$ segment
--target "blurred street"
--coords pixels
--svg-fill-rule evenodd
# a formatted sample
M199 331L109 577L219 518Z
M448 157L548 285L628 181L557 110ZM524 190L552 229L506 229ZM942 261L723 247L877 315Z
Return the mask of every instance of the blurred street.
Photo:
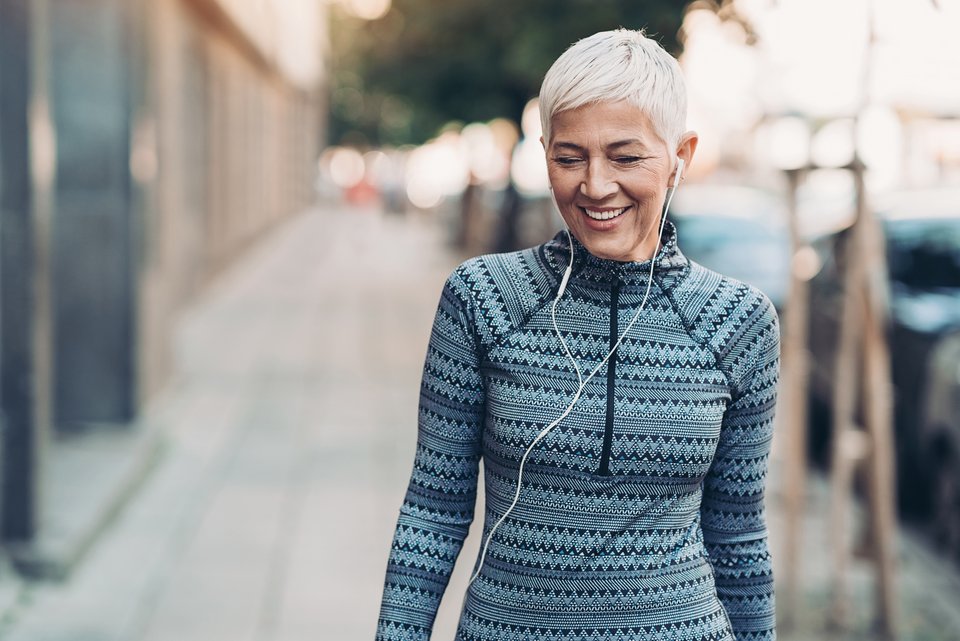
M552 194L549 160L555 100L537 97L548 69L571 41L618 27L643 31L679 63L687 95L648 114L663 142L668 119L700 136L668 208L686 258L763 290L781 314L781 383L767 494L780 641L960 641L960 87L949 70L960 66L960 1L731 0L579 3L413 0L0 0L0 641L371 641L374 637L388 552L415 451L421 370L441 286L453 267L470 256L537 245L579 211L558 205ZM477 519L446 593L432 638L453 640L482 525ZM625 171L609 183L632 198L627 164L649 160L645 152L607 158ZM849 621L839 627L832 584L845 576Z
M146 416L164 432L163 456L145 483L65 583L22 583L7 572L0 581L0 638L12 641L291 641L297 640L356 641L373 639L388 545L413 455L419 375L436 301L444 278L457 262L436 219L383 215L375 210L312 210L277 228L211 285L186 315L178 330L176 383ZM902 640L960 640L960 579L957 568L937 558L918 533L900 531ZM825 629L829 573L826 513L829 501L823 479L814 477L808 499L802 564L805 613L795 633L781 632L781 639L870 639L871 584L869 568L855 566L852 581L859 619L848 637ZM436 627L435 640L452 640L467 568L476 556L476 534L469 538ZM783 534L779 477L781 448L775 447L768 501L774 553Z

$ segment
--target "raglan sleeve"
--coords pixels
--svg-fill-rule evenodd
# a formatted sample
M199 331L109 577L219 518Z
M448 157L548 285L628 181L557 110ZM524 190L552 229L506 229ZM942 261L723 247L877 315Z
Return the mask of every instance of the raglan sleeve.
M704 483L701 518L705 544L714 572L717 594L727 613L738 641L775 640L775 608L773 577L765 517L764 496L779 376L780 332L776 311L768 299L758 292L757 308L735 333L741 346L732 350L743 374L737 384L723 419L718 445L713 462Z
M421 385L418 418L418 436L412 473L400 511L390 551L376 635L377 641L408 641L429 639L439 605L473 518L476 496L480 443L485 403L485 391L480 369L480 343L476 329L477 320L461 268L448 279L442 292L428 346Z

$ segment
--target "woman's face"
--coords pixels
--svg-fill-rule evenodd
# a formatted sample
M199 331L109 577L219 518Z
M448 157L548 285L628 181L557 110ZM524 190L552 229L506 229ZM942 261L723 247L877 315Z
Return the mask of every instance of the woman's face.
M672 183L675 164L674 154L655 132L647 116L638 108L624 101L596 103L556 113L551 120L551 139L546 147L549 178L559 211L574 236L596 257L621 261L642 261L653 257L659 245L658 235L661 212L667 190ZM687 134L677 152L688 163L696 143L695 134Z

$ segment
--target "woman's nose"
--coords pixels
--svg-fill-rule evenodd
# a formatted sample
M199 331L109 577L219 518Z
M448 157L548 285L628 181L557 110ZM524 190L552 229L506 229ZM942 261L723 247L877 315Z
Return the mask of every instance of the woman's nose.
M580 191L583 196L595 201L600 201L616 193L619 187L609 172L608 168L604 167L602 163L591 163L588 167L585 179L580 186Z

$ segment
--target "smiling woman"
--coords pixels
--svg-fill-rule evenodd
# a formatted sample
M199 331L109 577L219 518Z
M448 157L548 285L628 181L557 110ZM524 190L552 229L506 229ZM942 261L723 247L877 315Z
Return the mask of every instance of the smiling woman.
M654 641L737 641L774 639L773 583L763 501L778 376L779 328L773 304L758 290L686 260L678 247L675 228L662 217L697 142L696 134L684 131L685 96L677 62L641 32L620 30L595 34L571 46L548 72L539 95L549 176L557 206L569 229L537 248L467 260L449 278L441 296L423 373L416 457L389 558L377 636L380 641L429 639L438 607L473 516L480 460L484 460L485 505L483 541L464 600L456 638L461 641Z
M650 260L658 247L659 240L657 232L666 192L674 177L675 157L683 159L689 166L698 139L692 131L684 134L677 150L671 150L641 108L624 100L589 104L557 113L552 119L551 140L545 143L550 181L558 209L573 234L594 255L611 260L628 261Z

